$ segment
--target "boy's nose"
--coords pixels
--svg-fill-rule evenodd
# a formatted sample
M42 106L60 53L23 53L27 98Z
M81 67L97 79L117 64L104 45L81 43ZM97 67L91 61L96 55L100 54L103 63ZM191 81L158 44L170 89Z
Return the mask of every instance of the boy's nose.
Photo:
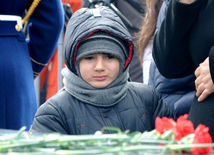
M95 70L97 71L101 71L105 70L105 67L104 62L102 58L98 58L95 65Z

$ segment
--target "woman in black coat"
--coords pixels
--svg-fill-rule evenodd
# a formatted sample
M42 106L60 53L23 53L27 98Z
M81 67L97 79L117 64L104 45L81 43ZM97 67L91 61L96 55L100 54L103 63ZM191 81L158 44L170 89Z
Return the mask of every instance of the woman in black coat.
M214 86L213 82L214 78L214 47L213 49L214 41L214 28L213 30L214 22L214 0L171 0L167 13L166 17L163 22L159 30L156 35L154 40L153 55L155 62L159 70L162 75L168 78L181 78L189 75L195 72L196 79L195 81L196 95L193 101L189 114L189 119L193 121L195 128L200 123L210 127L210 133L214 138L214 127L212 117L213 119Z

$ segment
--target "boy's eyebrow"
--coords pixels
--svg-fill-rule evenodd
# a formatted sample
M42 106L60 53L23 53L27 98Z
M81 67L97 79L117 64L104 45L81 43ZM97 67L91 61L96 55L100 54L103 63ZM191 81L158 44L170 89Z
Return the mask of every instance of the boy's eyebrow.
M93 54L88 54L90 55L86 55L83 57L93 56Z

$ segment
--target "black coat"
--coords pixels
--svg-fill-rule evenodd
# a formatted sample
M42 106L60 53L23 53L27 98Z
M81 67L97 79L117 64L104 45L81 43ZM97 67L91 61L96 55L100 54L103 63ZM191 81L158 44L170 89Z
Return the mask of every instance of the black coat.
M210 49L214 46L214 28L213 30L214 22L214 0L197 0L191 4L183 4L175 0L171 0L169 4L166 16L161 25L160 30L156 34L154 39L153 56L156 64L159 70L162 75L168 78L180 78L192 74L199 65L201 63L210 55L210 64L211 74L214 74L214 49ZM214 76L212 76L213 82L214 80Z
M68 91L63 90L54 96L45 103L41 105L36 114L31 130L33 132L40 132L44 133L57 132L64 134L80 135L81 134L93 134L97 131L101 131L102 127L107 126L116 127L121 129L121 131L130 130L130 132L138 131L143 132L146 130L149 131L155 128L155 120L157 116L161 117L165 116L174 118L174 115L168 105L164 101L161 97L159 93L151 86L140 83L129 83L129 88L127 96L117 104L113 106L109 107L99 107L87 104L80 101L75 98L67 92ZM113 131L105 131L105 133L113 133Z
M154 61L152 59L150 66L149 75L149 85L151 85L155 87L161 94L164 99L168 104L171 108L177 117L188 113L194 97L195 95L195 78L194 74L192 74L186 77L180 78L176 78L170 79L172 78L167 78L161 75ZM161 8L159 13L156 28L157 28L156 32L160 28L161 24L165 17L170 0L162 0L164 1Z
M171 0L168 8L166 17L161 25L160 29L157 33L154 39L153 56L158 69L163 76L170 78L177 78L184 77L191 74L194 74L195 69L209 56L210 70L211 76L214 82L214 28L214 0L197 0L190 4L183 4L175 0ZM188 119L189 119L193 122L195 129L200 123L209 127L211 136L214 140L214 125L213 121L214 115L213 111L214 107L214 94L211 94L207 99L200 103L198 103L196 95L191 106Z

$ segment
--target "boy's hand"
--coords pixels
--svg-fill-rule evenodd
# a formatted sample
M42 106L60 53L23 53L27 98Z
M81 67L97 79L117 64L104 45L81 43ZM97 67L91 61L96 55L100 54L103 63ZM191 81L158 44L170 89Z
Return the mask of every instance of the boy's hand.
M210 57L206 58L204 62L200 64L198 68L195 71L196 80L195 81L196 91L196 95L198 98L198 100L199 102L205 100L210 94L214 92L214 85L211 77L209 65L209 58Z
M195 1L196 0L178 0L183 3L189 4Z

